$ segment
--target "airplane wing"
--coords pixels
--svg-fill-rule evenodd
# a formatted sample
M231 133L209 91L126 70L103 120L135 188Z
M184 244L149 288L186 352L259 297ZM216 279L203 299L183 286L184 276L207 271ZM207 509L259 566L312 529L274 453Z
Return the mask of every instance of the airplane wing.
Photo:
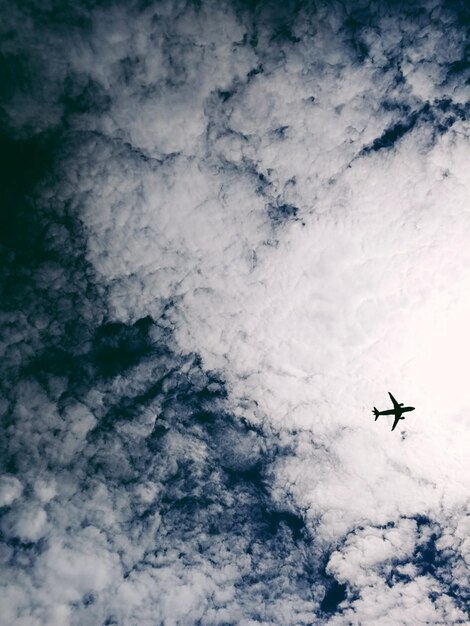
M391 430L393 431L399 422L400 420L400 415L399 413L395 415L395 419Z
M390 392L388 392L391 400L393 404L395 409L399 409L400 411L400 406L399 404Z

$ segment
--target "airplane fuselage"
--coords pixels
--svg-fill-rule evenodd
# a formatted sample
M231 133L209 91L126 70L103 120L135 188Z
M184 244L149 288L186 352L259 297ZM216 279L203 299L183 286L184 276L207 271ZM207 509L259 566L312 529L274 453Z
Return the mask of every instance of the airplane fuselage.
M391 410L378 411L378 415L396 415L397 411L396 409L389 409ZM402 413L409 412L415 410L415 407L400 407L400 411L399 409L400 414Z

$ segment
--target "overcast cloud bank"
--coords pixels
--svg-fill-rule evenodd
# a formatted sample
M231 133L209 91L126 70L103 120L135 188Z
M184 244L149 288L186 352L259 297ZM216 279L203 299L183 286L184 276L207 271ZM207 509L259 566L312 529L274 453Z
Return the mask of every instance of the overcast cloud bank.
M468 67L468 7L460 2L372 3L176 3L34 3L2 6L2 37L2 400L0 503L1 614L4 623L17 626L171 624L469 624L470 513L468 484L470 311ZM385 417L374 423L370 408L385 405L388 391L418 408L393 434Z

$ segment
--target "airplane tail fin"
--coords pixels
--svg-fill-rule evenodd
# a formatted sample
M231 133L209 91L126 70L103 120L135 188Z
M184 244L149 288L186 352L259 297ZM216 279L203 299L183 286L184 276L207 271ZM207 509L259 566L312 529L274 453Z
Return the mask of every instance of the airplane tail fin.
M373 412L375 416L375 422L379 416L379 412L375 406L373 409Z

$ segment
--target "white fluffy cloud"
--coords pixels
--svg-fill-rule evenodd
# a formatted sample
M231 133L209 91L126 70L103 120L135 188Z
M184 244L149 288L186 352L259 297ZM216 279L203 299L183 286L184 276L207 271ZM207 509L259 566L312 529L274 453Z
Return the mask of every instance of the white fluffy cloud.
M21 494L22 490L22 486L20 481L16 477L12 476L5 475L5 476L0 477L0 502L1 506L10 506Z

